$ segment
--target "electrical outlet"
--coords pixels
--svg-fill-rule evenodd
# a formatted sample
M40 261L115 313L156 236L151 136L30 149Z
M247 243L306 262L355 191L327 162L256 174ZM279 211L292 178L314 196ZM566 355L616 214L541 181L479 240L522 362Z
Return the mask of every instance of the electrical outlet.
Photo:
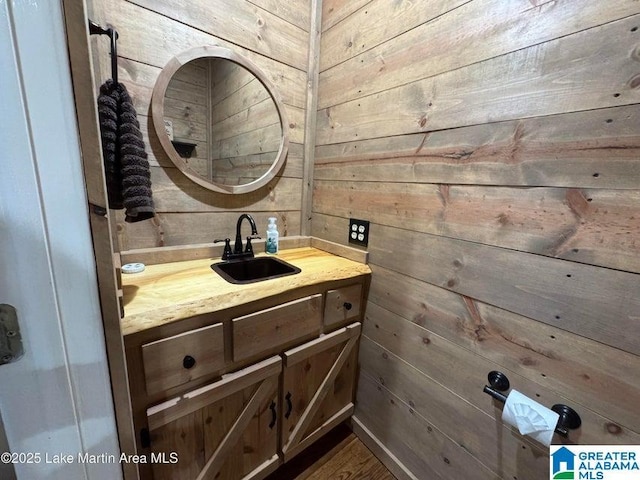
M354 219L350 219L349 228L349 243L350 243L366 247L368 246L369 228L369 221Z

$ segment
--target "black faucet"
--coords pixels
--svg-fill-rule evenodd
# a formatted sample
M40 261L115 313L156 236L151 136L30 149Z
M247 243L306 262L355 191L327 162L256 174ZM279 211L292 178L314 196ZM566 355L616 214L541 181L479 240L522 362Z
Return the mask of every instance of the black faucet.
M247 258L253 258L254 254L251 243L251 240L260 238L257 234L257 230L255 222L251 215L247 214L241 214L237 222L235 243L232 253L231 249L229 237L223 240L214 240L214 243L225 241L225 246L222 258L223 261ZM249 221L251 228L251 235L245 238L247 239L245 250L243 251L241 230L242 222L245 218Z
M248 214L241 214L237 222L236 231L236 235L234 247L233 255L243 254L247 256L253 257L253 252L251 243L251 239L261 238L257 236L257 230L255 222L252 216ZM243 253L242 247L242 243L241 228L243 219L248 219L251 229L251 235L247 237L247 241L246 246Z
M227 238L223 240L214 240L213 243L224 242L224 251L222 255L222 260L238 260L244 258L253 258L253 248L251 245L251 240L259 238L256 223L252 216L247 213L243 213L238 219L238 223L236 225L236 241L231 252L231 239ZM249 225L251 225L251 235L247 237L247 245L243 253L242 249L242 234L240 230L242 226L242 222L245 218L249 221Z

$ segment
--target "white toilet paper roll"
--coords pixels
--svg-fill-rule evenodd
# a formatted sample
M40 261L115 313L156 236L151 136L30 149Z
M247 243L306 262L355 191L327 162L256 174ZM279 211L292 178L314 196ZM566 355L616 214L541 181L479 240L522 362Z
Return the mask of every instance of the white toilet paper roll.
M505 403L502 416L503 421L508 424L517 428L522 435L528 435L544 445L549 446L551 442L559 417L557 413L532 399L524 395L516 390L512 390L509 394Z

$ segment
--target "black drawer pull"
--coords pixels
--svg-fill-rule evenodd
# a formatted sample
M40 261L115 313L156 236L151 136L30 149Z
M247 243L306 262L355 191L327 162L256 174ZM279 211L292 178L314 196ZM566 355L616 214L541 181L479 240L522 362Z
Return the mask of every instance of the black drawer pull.
M344 308L348 311L352 309L352 303L348 302L344 302L344 305L343 303Z
M270 430L271 429L275 426L277 418L276 409L276 403L272 401L269 408L270 408L272 415L272 419L269 425Z
M188 355L184 357L183 362L183 367L186 369L190 369L195 366L196 362L196 360L191 356Z
M291 398L292 396L290 392L288 392L285 397L285 399L287 403L287 410L284 416L287 420L289 418L292 412L293 405L292 404Z

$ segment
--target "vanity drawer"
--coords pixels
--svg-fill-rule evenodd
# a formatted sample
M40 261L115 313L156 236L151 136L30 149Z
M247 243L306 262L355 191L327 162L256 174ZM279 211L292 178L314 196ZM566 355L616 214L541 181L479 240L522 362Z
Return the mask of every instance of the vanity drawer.
M251 314L233 319L233 361L239 361L251 357L264 351L273 349L309 335L320 333L322 306L322 294L310 296Z
M148 394L154 394L173 387L178 386L205 375L214 373L225 365L223 325L219 323L146 344L142 346L142 352L146 389Z
M324 312L324 325L329 326L352 320L358 320L361 314L362 284L355 284L349 286L327 291Z

